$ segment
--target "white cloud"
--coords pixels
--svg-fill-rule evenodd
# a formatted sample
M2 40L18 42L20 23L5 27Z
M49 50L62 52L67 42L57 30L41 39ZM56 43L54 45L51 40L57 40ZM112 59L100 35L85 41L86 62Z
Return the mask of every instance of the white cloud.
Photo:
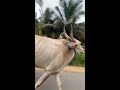
M35 7L36 19L40 17L40 11L39 13L40 8L39 4L35 2Z

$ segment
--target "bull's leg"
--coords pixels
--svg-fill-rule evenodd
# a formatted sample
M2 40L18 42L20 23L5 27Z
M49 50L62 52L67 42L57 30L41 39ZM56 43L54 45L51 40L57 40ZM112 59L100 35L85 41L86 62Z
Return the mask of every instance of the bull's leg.
M48 71L44 72L44 73L39 79L36 83L35 86L35 88L39 87L48 77L53 73L49 71Z
M62 90L61 86L61 82L59 74L60 73L56 74L57 85L58 85L59 90Z

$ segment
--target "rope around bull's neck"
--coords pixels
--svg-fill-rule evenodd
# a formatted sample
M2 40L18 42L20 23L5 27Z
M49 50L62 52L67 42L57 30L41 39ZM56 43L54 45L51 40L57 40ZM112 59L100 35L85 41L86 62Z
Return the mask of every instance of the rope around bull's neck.
M67 45L69 49L71 49L70 42L69 40ZM76 55L76 51L74 47L74 52Z

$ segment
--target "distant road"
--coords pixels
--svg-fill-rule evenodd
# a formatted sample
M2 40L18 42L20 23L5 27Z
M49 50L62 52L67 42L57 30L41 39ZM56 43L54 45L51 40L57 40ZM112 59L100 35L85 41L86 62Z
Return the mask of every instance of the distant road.
M60 76L61 78L62 86L62 90L85 90L85 72L77 73L66 72L62 72ZM58 90L57 84L55 76L53 76L53 75L49 77L41 86L34 90ZM43 71L37 70L36 69L35 76L35 81L37 81L39 77L43 74Z

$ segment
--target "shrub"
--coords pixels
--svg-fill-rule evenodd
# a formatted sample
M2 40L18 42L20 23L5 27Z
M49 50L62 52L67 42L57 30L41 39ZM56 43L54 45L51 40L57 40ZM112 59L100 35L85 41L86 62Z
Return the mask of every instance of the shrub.
M79 53L81 54L76 54L71 63L71 65L78 66L85 67L85 53Z

